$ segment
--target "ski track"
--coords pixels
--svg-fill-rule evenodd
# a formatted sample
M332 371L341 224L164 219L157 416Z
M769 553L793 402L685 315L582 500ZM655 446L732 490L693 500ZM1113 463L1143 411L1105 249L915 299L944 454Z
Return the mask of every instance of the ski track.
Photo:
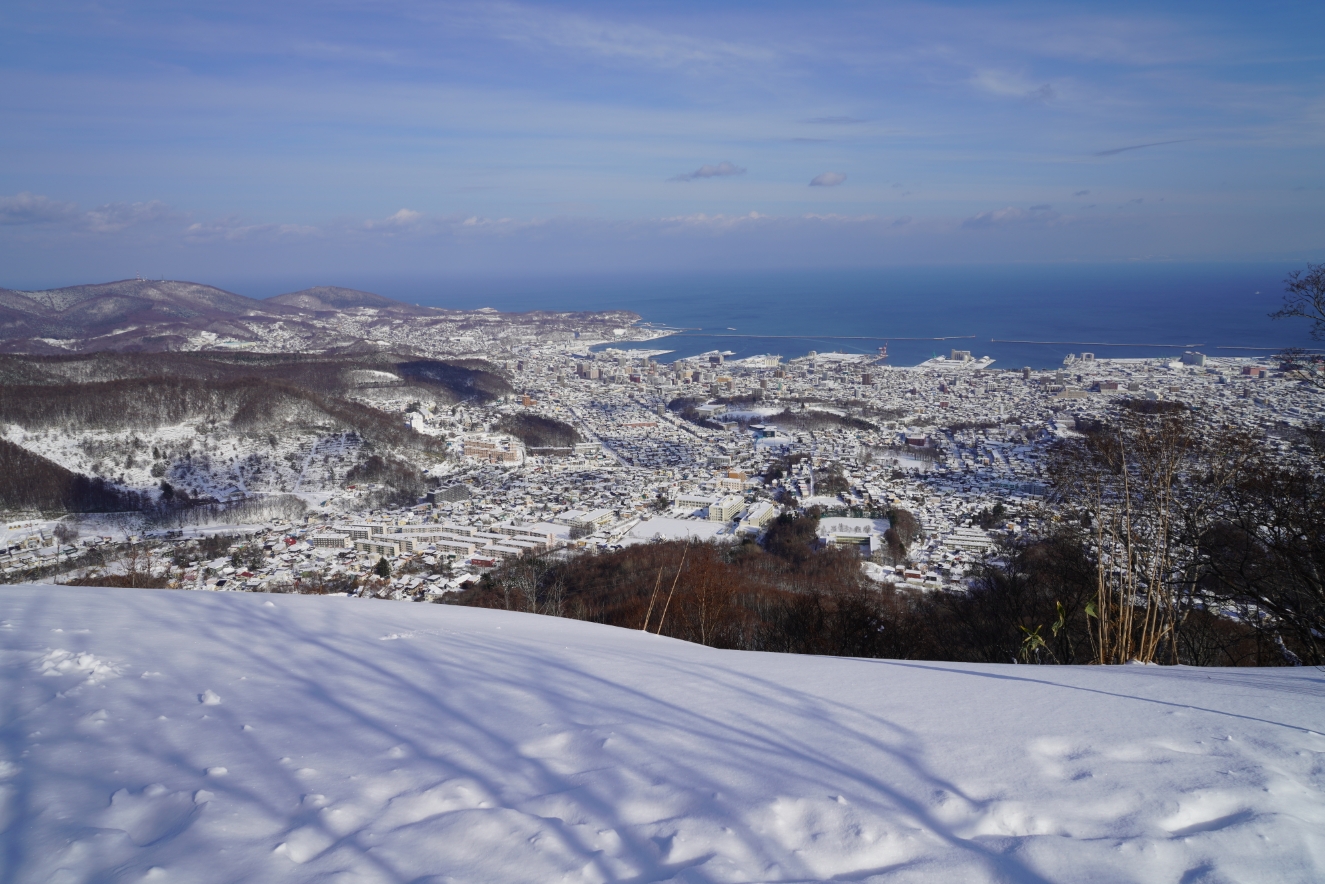
M411 882L1017 882L1305 882L1325 880L1325 676L1313 669L1068 668L835 659L719 651L612 627L498 611L353 599L41 586L0 588L6 617L0 641L0 882L172 881Z

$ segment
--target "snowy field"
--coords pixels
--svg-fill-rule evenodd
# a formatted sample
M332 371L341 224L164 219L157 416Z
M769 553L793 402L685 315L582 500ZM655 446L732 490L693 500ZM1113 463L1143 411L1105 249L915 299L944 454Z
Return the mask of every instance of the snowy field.
M1317 670L1237 670L1054 668L850 660L718 651L631 631L513 613L359 599L48 587L1 587L0 882L753 882L758 881L1041 882L1319 882L1325 875L1325 677Z

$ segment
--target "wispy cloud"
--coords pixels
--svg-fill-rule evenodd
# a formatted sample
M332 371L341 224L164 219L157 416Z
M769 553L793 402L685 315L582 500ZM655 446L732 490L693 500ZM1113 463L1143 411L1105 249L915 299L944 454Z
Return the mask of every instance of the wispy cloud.
M537 3L533 0L394 0L373 4L332 2L315 17L248 0L157 15L147 3L92 4L88 16L68 16L61 0L16 11L21 33L0 71L6 102L8 190L0 194L0 267L103 260L109 268L130 248L167 252L190 229L182 255L243 254L255 275L297 253L370 269L441 243L484 244L496 274L521 261L615 260L625 238L646 242L668 216L732 217L751 243L785 229L809 207L887 216L872 226L895 237L948 236L954 261L977 251L1004 261L996 242L1024 242L1032 259L1059 260L1078 254L1274 254L1299 249L1319 227L1317 160L1325 143L1325 110L1307 12L1289 29L1248 7L1160 5L1095 13L1017 4L873 4L836 0L823 5ZM1186 176L1153 178L1152 164L1180 159ZM1222 188L1239 170L1260 168L1277 175ZM847 183L803 177L814 168L848 174ZM861 235L859 261L874 261L877 253ZM1191 137L1200 150L1157 151ZM91 170L97 174L51 177L57 169ZM167 194L180 215L150 200ZM896 213L916 220L893 230ZM432 256L416 266L450 267ZM72 127L98 137L71 140ZM780 245L769 260L792 260ZM584 252L566 249L580 235Z
M211 243L237 243L252 240L281 240L300 239L323 236L324 232L321 228L307 225L267 223L249 223L235 216L228 216L205 222L194 222L183 229L182 236L184 241L192 244Z
M746 169L727 161L723 161L715 165L706 164L691 172L671 177L668 181L687 181L710 178L739 176L745 173Z
M1043 203L1029 208L1011 207L980 213L963 221L961 225L962 229L983 229L1006 226L1034 224L1046 224L1057 220L1062 216L1052 210L1052 206Z
M338 62L366 62L375 64L402 65L415 60L404 58L401 52L390 49L382 49L358 45L347 42L334 43L326 41L315 40L296 44L287 51L312 58L332 60Z
M814 187L834 187L840 185L846 180L847 176L842 173L829 171L820 174L816 176L809 182L809 186Z
M747 65L751 63L773 61L778 54L767 47L738 41L715 39L618 19L556 11L533 5L499 3L484 7L486 12L475 17L476 22L486 19L486 24L499 38L621 61L673 68L698 65Z
M1245 51L1249 47L1225 34L1217 35L1195 17L1182 18L1166 15L1157 9L1157 15L1115 15L1067 14L1028 18L994 11L990 14L974 14L971 21L984 40L1029 55L1067 60L1080 63L1103 63L1140 66L1151 66L1226 58L1239 50Z
M0 224L10 225L43 224L66 220L77 215L77 204L53 200L45 196L23 192L12 196L0 197Z
M403 208L384 219L370 219L363 224L366 229L396 229L412 227L419 223L424 216L422 212Z
M1037 83L1017 73L994 69L985 69L976 72L970 79L971 84L983 92L1003 98L1013 98L1025 101L1043 103L1055 100L1059 95L1052 83Z
M698 213L688 215L660 218L659 222L664 225L677 225L686 227L722 230L762 221L777 220L756 211L752 211L743 215L734 215Z
M1177 139L1164 141L1138 144L1108 149L1096 152L1092 155L1099 157L1111 156L1130 151L1138 150L1151 147L1189 142L1196 139Z
M1031 90L1025 94L1024 98L1029 101L1036 102L1048 102L1057 98L1057 93L1052 85L1046 83L1035 89Z
M127 203L120 202L103 205L89 211L84 216L84 220L89 230L98 233L117 233L134 226L169 220L180 217L166 203L159 201Z
M13 226L28 225L60 226L69 231L100 234L119 233L131 227L184 218L163 202L159 201L108 203L83 212L76 203L55 200L43 195L24 192L11 196L0 197L0 224Z
M817 213L807 213L801 216L802 220L852 225L874 224L880 220L878 216L870 214L853 216L836 213L823 214Z

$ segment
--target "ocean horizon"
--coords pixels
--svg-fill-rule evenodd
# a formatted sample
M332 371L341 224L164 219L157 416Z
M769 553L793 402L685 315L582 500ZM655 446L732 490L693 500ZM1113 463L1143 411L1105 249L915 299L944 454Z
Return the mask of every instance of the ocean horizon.
M1307 321L1268 318L1281 305L1285 276L1302 265L1286 262L1247 264L1082 264L913 267L831 271L736 271L696 273L490 278L371 277L234 282L226 288L258 298L317 284L333 284L370 291L410 303L460 309L490 307L507 312L633 310L645 323L679 330L665 339L622 347L670 350L664 361L720 350L739 358L763 353L794 359L815 350L874 354L887 346L890 365L912 365L956 349L994 358L996 368L1059 366L1067 355L1091 351L1099 358L1169 358L1193 349L1211 356L1254 357L1272 355L1290 347L1315 349Z

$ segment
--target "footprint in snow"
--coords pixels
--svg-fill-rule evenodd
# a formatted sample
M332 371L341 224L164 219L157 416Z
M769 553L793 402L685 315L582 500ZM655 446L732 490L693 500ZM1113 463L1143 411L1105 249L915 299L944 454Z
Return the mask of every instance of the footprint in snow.
M221 704L221 698L213 690L209 689L198 695L198 701L203 705L212 706Z
M59 676L71 674L85 676L88 683L94 684L107 678L118 675L122 669L107 661L85 652L76 653L61 649L55 649L50 651L37 661L42 675L47 676Z

